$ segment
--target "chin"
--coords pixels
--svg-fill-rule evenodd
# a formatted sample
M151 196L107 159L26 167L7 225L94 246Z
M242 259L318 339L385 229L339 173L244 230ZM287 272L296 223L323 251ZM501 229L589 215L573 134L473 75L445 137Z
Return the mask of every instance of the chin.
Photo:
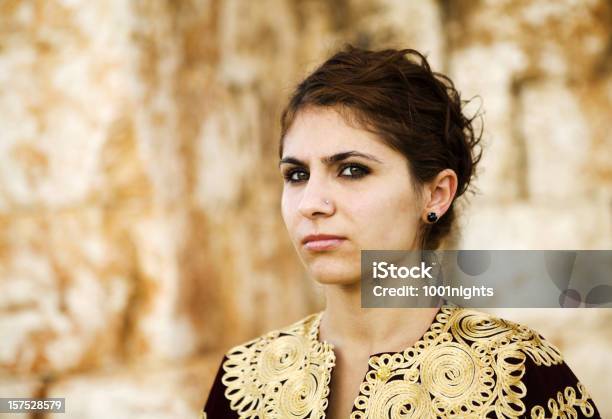
M313 263L307 267L310 274L315 281L323 285L351 285L360 283L361 272L360 269L355 270L353 266L346 265L341 263L326 263L323 261L319 261Z

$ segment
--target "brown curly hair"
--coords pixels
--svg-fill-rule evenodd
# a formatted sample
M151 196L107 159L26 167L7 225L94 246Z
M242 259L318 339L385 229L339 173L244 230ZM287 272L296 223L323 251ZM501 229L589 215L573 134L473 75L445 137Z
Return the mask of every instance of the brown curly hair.
M422 248L435 250L449 233L455 220L454 201L466 192L475 174L475 168L482 155L482 149L478 146L482 136L482 128L476 133L472 123L479 113L468 119L463 112L464 102L451 80L445 75L432 71L426 57L414 49L389 49L373 51L346 45L343 49L332 56L309 75L297 86L281 116L281 133L279 156L282 157L283 140L299 111L309 107L331 107L341 112L346 119L355 121L361 127L377 134L387 145L401 153L407 158L416 186L432 180L441 171L449 167L456 173L458 180L457 191L452 203L445 214L434 224L422 223L420 236Z

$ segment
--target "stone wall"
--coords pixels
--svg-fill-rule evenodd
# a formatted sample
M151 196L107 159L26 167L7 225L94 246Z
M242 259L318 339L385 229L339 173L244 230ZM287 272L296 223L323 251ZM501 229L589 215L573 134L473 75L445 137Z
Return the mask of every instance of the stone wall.
M193 418L204 401L222 353L230 346L323 307L320 292L305 276L285 232L279 210L281 181L276 167L279 111L295 83L345 40L367 47L413 47L427 53L434 68L451 76L466 99L478 95L471 105L484 109L485 154L475 196L461 221L463 234L454 241L466 248L612 248L612 142L609 119L612 108L612 8L606 0L517 1L293 0L105 0L3 0L0 7L0 396L51 396L68 398L67 418ZM607 389L612 388L612 314L608 309L576 310L497 310L507 318L528 323L562 348L575 373L590 388L605 417L612 415Z

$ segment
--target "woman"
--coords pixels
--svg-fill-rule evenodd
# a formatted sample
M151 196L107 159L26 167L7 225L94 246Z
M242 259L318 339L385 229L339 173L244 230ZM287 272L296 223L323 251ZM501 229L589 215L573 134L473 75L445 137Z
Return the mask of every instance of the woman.
M269 333L230 350L223 359L202 415L211 419L250 418L325 418L534 417L600 417L592 400L565 363L557 349L529 328L482 313L446 304L436 308L362 309L360 302L360 249L399 250L438 249L453 227L455 200L466 192L481 154L476 150L480 138L474 132L471 120L463 115L459 95L448 78L432 72L424 56L413 50L368 51L349 46L326 61L298 86L281 118L280 169L283 178L282 215L292 241L309 274L325 288L326 309L280 330Z

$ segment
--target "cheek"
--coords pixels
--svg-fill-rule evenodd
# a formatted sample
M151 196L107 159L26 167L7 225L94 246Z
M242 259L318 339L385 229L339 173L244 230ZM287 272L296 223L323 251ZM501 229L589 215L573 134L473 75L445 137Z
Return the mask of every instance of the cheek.
M362 227L362 232L364 236L368 241L375 240L387 240L391 239L395 240L402 237L412 236L418 227L419 214L418 216L416 197L411 192L404 189L400 189L392 191L381 188L379 193L371 195L367 200L361 199L355 202L352 211L355 223Z
M281 214L286 226L288 226L288 200L285 192L284 194L284 191L281 197Z
M292 194L288 192L283 191L281 198L281 213L286 227L289 233L293 235L293 227L295 223L296 211L297 208L295 204L296 197Z
M414 213L415 209L415 203L410 197L402 193L390 193L390 191L379 190L378 193L370 194L365 200L364 195L359 196L353 203L354 213L361 218L373 223L385 223L392 222L399 217Z

